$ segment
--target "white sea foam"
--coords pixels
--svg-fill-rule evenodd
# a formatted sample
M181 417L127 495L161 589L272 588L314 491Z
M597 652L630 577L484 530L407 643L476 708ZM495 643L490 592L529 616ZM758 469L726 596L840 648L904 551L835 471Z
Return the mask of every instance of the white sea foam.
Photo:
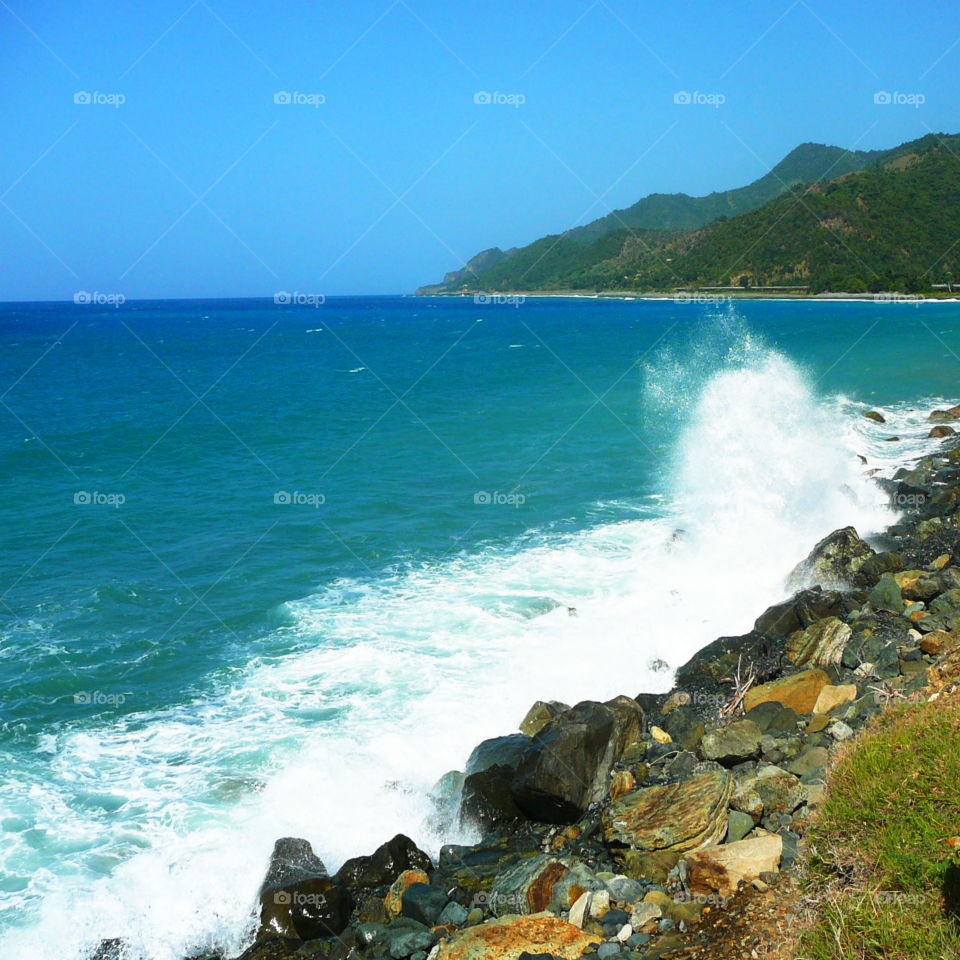
M434 853L442 839L431 827L428 788L446 770L460 766L480 738L512 732L530 704L539 697L574 701L668 689L672 676L651 666L658 658L675 668L717 636L745 632L765 606L781 598L784 577L815 541L838 526L853 523L866 535L894 519L854 454L873 441L869 421L851 423L852 405L841 400L820 403L803 373L787 360L741 338L735 347L720 337L688 361L663 361L646 386L648 414L675 420L679 438L671 470L675 483L650 504L660 516L612 523L570 535L532 534L512 551L492 549L396 571L377 580L338 582L308 599L290 603L271 648L283 653L257 659L219 695L182 708L43 741L59 778L82 784L93 795L86 820L60 802L54 784L34 783L31 797L60 839L63 870L39 872L23 895L43 894L43 905L27 926L9 931L2 953L13 960L69 960L103 937L125 936L143 958L178 960L189 951L218 944L237 952L252 928L255 897L274 839L285 834L307 837L331 869L403 830ZM26 863L29 851L14 838L17 856Z

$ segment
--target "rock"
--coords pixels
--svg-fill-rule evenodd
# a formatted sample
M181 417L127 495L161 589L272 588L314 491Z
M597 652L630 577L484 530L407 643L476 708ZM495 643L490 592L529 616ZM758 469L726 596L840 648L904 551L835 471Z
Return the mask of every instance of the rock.
M931 429L928 435L929 439L943 438L951 436L956 433L955 429L946 425L938 425Z
M956 643L956 639L949 633L942 630L934 630L924 636L919 642L919 646L923 653L932 656L939 656L945 649L949 649Z
M438 924L444 926L448 925L461 926L467 921L469 914L467 909L459 903L451 901L444 908L441 912L438 919Z
M751 785L740 785L730 800L731 811L744 814L750 817L753 825L760 823L763 815L763 802L756 790Z
M676 708L665 718L663 728L673 741L684 750L691 751L696 750L705 732L705 725L699 718L694 707L688 706L681 706Z
M398 834L393 839L382 845L370 856L356 857L346 861L337 873L338 880L344 885L351 888L371 889L390 885L404 870L415 869L426 871L432 869L432 863L428 855L419 849L414 842L402 834Z
M599 936L586 933L571 924L552 916L523 916L519 917L506 917L456 932L442 942L435 960L514 960L522 953L540 954L547 953L562 960L578 960L587 948L600 942Z
M827 685L821 690L813 709L813 714L825 714L842 704L853 701L857 699L857 688L855 684L845 684L843 685Z
M619 942L615 943L611 942L604 942L599 945L596 954L598 960L610 960L621 952L621 946Z
M537 701L529 710L519 725L520 731L529 737L533 737L549 723L570 709L568 705L555 701Z
M893 574L888 573L883 575L874 587L869 591L868 598L874 609L886 609L898 613L903 612L904 604L901 592L901 588Z
M803 631L794 634L789 637L786 644L786 657L797 666L825 667L839 665L845 647L852 634L851 627L836 617L830 617L812 624Z
M824 591L819 585L796 593L789 599L767 609L755 622L755 630L771 637L786 636L798 630L802 630L817 620L842 614L844 610L844 595L839 591L834 590Z
M822 747L810 747L788 765L788 771L794 775L801 778L813 770L826 766L828 759L828 754L826 749Z
M395 932L391 931L387 933L386 948L388 953L392 960L402 960L415 954L419 951L429 950L437 941L437 936L430 930L401 930Z
M623 870L629 877L644 881L651 880L658 883L665 883L672 871L676 868L682 854L678 851L672 850L665 850L649 853L628 850L622 854L623 860Z
M749 719L742 719L722 728L708 732L702 739L700 747L703 757L729 767L759 755L762 734L758 725Z
M497 767L515 770L519 765L527 749L532 741L531 737L523 733L489 739L482 742L473 750L466 764L465 772L467 776Z
M808 670L749 689L744 698L744 707L747 712L762 703L773 701L791 709L801 716L811 713L821 691L829 682L829 677L824 671L817 669Z
M839 742L848 739L853 736L854 731L849 725L839 720L831 726L829 732L832 738Z
M420 870L410 869L401 873L392 884L388 893L384 900L384 906L388 920L394 920L402 914L402 900L404 892L413 884L429 885L429 879L426 873Z
M645 854L664 852L680 853L718 842L727 829L727 805L733 790L733 780L726 771L714 771L698 775L683 783L673 783L640 789L622 798L603 811L602 821L603 831L608 843L627 847Z
M886 423L885 419L879 412L871 410L864 413L864 417L874 421L878 423Z
M259 891L260 913L259 939L276 936L288 939L310 940L339 935L348 923L354 904L350 892L329 876L323 863L314 853L309 842L298 838L282 838L276 842L264 880Z
M643 895L643 886L635 880L623 875L616 875L605 881L606 888L614 900L623 903L633 903Z
M633 774L628 770L621 770L616 772L610 786L610 797L612 801L615 801L633 790L636 785L636 780Z
M708 895L715 892L724 897L734 894L740 881L749 882L760 877L761 873L776 871L779 866L783 845L782 837L776 835L768 835L699 850L687 857L687 874L689 888L694 895Z
M665 702L663 706L662 713L666 716L679 707L688 705L691 699L690 694L684 691L679 691L670 695Z
M734 809L729 815L729 819L727 835L725 841L728 844L740 841L754 828L755 824L754 819L748 814Z
M644 901L635 905L630 919L630 924L633 930L639 930L652 920L656 920L662 917L662 910L660 906L655 903Z
M617 934L617 940L622 944L626 942L633 934L633 929L632 925L628 923L621 927Z
M448 903L447 893L441 888L420 882L416 882L409 885L403 892L401 896L401 910L402 916L412 919L429 927L437 923L440 915Z
M592 895L589 891L585 891L577 900L570 909L568 919L569 922L581 930L588 911Z
M787 582L797 584L811 580L823 584L831 584L842 588L845 584L867 590L886 572L895 572L901 568L901 560L896 554L888 553L878 554L862 541L852 526L835 532L820 542L808 558L794 570Z
M658 726L651 726L649 732L654 741L660 744L667 744L672 742L672 737Z
M527 751L513 783L513 797L517 805L529 819L549 823L572 823L581 817L591 803L605 799L609 786L610 773L628 745L641 737L645 723L644 713L638 703L626 697L619 697L604 704L588 701L578 704L567 713L547 724L539 733Z
M515 771L496 766L470 775L464 779L460 809L461 824L476 824L484 834L498 827L526 819L525 814L516 803L513 792Z
M610 911L610 895L608 890L600 890L591 894L591 898L589 914L592 920L603 920Z
M945 410L939 409L932 412L929 416L928 420L932 422L943 421L951 421L960 419L960 407L955 406Z
M524 915L542 912L547 909L553 897L554 887L568 872L567 865L545 853L531 858L524 858L504 866L495 878L490 893L490 905L493 913L498 916L510 914Z

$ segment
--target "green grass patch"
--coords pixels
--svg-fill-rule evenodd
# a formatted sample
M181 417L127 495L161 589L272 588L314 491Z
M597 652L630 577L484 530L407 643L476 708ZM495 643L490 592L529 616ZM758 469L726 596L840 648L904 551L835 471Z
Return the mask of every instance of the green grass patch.
M946 841L960 833L960 704L938 702L899 706L884 712L867 732L848 747L831 771L826 798L808 835L811 850L806 891L817 905L817 922L802 936L800 956L813 960L907 960L960 960L960 919L946 911L944 893L956 883L958 864Z

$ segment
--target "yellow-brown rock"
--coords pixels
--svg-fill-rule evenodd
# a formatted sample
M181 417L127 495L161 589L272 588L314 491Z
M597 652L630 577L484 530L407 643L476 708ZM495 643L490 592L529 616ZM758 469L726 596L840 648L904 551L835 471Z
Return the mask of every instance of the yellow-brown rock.
M578 960L588 945L600 943L601 938L551 915L531 915L522 917L510 916L462 930L442 942L436 960L515 960L521 953L539 954L548 953L566 960Z
M822 689L829 683L829 677L824 671L817 669L805 671L755 687L747 691L744 700L744 709L748 711L759 704L766 702L778 702L802 715L811 713Z

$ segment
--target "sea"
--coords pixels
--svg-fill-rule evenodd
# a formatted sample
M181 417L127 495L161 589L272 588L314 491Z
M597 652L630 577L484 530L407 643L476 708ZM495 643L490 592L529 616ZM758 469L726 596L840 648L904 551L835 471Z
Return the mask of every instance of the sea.
M475 839L468 826L439 825L430 789L484 738L512 733L535 700L577 701L668 690L675 669L716 637L747 632L764 608L784 597L786 576L819 539L842 525L874 537L912 505L892 503L874 482L934 449L928 414L960 398L960 303L898 299L858 302L485 297L292 297L272 299L1 304L0 311L0 954L7 960L83 960L102 938L123 937L137 959L174 960L218 948L233 956L251 941L258 888L277 837L305 837L330 870L403 831L434 856L442 843Z

